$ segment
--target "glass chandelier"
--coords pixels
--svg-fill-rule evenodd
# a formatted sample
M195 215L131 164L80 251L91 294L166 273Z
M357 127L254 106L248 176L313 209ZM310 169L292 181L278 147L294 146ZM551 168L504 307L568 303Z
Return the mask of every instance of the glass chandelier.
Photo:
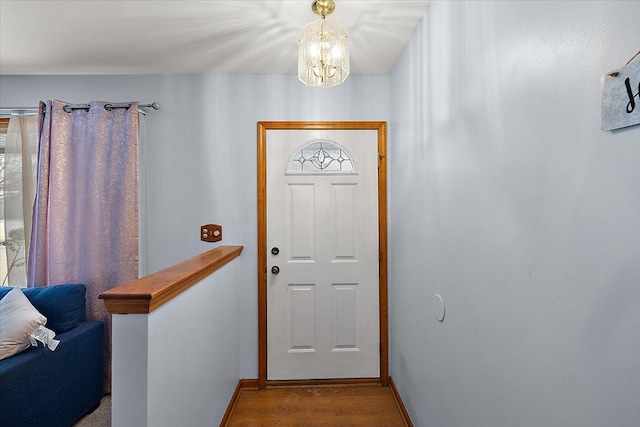
M348 33L336 22L329 22L324 18L335 10L335 4L333 0L314 0L312 6L312 11L322 18L305 26L298 42L298 79L309 86L328 87L339 85L345 81L350 72L349 61Z

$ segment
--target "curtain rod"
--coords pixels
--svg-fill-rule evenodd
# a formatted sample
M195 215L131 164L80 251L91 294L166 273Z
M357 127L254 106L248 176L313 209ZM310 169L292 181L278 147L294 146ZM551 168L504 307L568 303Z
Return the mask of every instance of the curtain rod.
M38 115L38 108L30 107L9 107L7 108L0 108L0 116L25 116Z
M38 108L34 107L7 107L5 108L0 108L0 116L10 116L21 115L26 116L33 115L37 115L39 112ZM64 111L69 113L75 109L90 109L90 104L68 104L63 107ZM140 104L138 107L138 112L142 114L146 114L146 111L141 108L152 108L155 110L160 110L160 104L157 102L153 102L149 104ZM115 108L128 108L132 105L128 103L109 103L104 106L106 110L110 111Z

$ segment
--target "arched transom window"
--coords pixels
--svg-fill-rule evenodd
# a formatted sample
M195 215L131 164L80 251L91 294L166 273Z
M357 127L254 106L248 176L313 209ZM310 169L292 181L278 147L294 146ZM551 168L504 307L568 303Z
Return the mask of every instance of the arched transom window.
M289 163L288 170L289 173L355 173L355 168L352 159L348 152L341 146L333 142L325 140L317 140L305 144L292 158Z

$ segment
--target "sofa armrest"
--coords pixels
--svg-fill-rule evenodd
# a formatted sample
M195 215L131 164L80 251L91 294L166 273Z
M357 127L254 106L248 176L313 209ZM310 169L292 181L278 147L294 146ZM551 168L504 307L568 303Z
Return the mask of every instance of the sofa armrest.
M55 427L71 426L85 414L98 405L103 395L104 333L104 323L99 321L87 321L66 332L56 336L60 343L54 352L42 347L29 349L17 355L0 361L0 424L7 427L31 425Z

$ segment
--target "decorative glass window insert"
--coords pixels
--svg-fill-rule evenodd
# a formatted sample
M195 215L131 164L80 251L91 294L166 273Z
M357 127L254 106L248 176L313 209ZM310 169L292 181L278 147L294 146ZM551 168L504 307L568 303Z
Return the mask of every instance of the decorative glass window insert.
M293 157L289 163L288 170L289 173L354 173L355 169L351 157L346 150L337 144L330 141L322 140L320 141L312 141L304 145Z

